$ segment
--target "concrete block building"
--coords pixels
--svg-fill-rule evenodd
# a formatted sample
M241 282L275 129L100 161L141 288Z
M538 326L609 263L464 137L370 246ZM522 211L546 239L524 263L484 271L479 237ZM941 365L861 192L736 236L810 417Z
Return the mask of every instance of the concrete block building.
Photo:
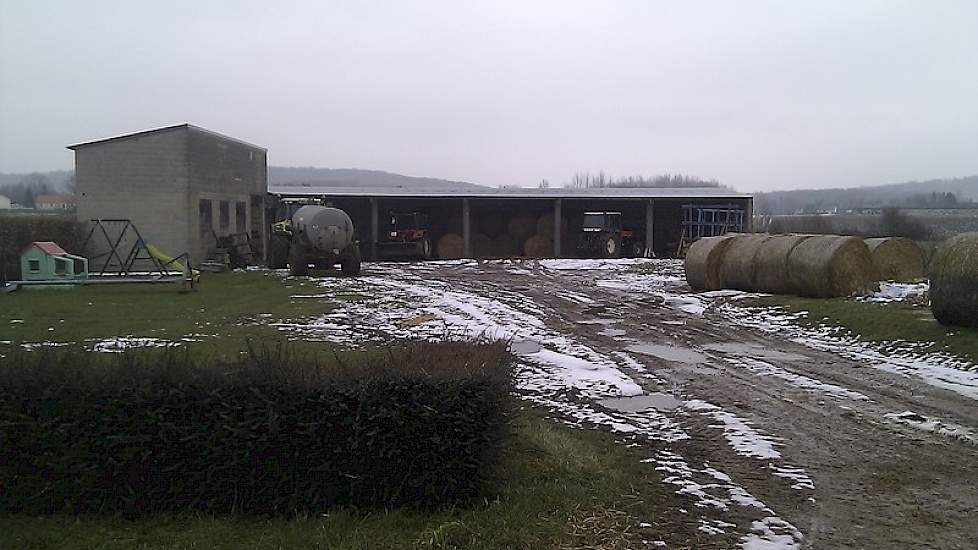
M216 244L216 238L236 233L249 233L257 255L262 258L268 231L264 207L267 194L267 165L265 148L186 123L75 144L67 147L74 151L78 220L83 221L94 219L129 219L135 224L144 240L171 256L188 253L193 263L199 263Z

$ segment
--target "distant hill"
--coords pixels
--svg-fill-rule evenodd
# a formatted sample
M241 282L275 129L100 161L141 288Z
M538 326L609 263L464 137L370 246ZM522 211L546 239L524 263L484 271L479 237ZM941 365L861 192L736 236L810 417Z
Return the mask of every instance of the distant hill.
M433 178L408 176L381 171L357 169L338 169L307 167L290 167L268 166L269 189L273 191L283 188L293 188L297 186L319 188L325 187L390 188L401 188L419 191L449 191L484 190L484 186L471 183Z
M877 186L807 190L778 191L755 194L755 212L759 214L782 214L809 213L895 206L902 207L978 207L978 175L959 178L930 180L921 182L915 181Z

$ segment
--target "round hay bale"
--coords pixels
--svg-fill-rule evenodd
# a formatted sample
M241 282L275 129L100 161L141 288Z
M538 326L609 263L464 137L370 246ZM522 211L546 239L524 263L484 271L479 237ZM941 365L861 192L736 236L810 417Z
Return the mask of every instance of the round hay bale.
M503 258L515 257L521 255L520 243L517 239L507 233L503 233L492 240L492 257Z
M535 235L526 240L524 247L524 255L531 258L545 258L553 256L553 242L550 238L540 235Z
M818 298L841 297L864 293L878 287L878 275L868 248L861 238L832 235L815 235L799 243L791 251L788 257L789 288L798 295Z
M785 294L794 293L794 289L790 286L788 259L791 252L797 245L811 237L811 235L777 235L762 244L755 258L756 263L754 282L756 291L777 294Z
M492 239L481 233L473 233L470 237L470 245L473 256L477 258L482 258L492 256Z
M727 247L721 267L721 275L723 283L723 288L729 288L746 291L757 291L755 278L756 268L756 256L761 247L772 237L766 234L738 234L731 237L732 241Z
M444 259L459 259L463 257L464 251L464 241L462 236L456 233L447 233L438 239L436 247L436 251L439 258Z
M554 217L553 213L546 213L539 217L536 223L536 234L543 237L552 239L554 235ZM568 227L568 222L566 218L562 216L560 223L562 236Z
M930 290L931 308L935 318L942 324L978 328L978 251L978 231L958 235L939 245L932 260L930 270Z
M684 267L687 281L691 288L698 291L706 291L719 290L723 288L723 281L721 275L721 267L727 248L734 238L731 234L722 236L701 238L692 244L688 250L684 262Z
M486 213L479 216L477 226L479 231L490 238L494 238L501 234L504 230L503 217L497 214L491 213Z
M899 282L911 282L925 277L925 262L922 250L914 241L901 237L886 237L882 238L865 239L865 242L871 253L874 264L882 280L887 280Z
M519 214L509 219L507 226L508 233L519 241L524 241L533 235L536 228L535 220L530 216L523 214Z

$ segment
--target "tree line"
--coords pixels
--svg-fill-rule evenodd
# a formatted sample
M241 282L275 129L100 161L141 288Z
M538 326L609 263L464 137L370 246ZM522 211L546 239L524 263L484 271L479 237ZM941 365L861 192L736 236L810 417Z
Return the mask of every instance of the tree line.
M707 180L694 176L683 174L663 174L652 176L629 176L614 178L608 175L603 170L593 174L588 172L576 172L569 182L564 185L565 188L584 189L609 188L686 188L705 187L716 188L721 186L718 180L714 179Z
M35 198L42 195L65 193L70 194L74 192L74 171L57 171L56 172L42 173L36 172L22 175L14 174L0 174L0 194L8 198L12 202L28 208L35 208Z

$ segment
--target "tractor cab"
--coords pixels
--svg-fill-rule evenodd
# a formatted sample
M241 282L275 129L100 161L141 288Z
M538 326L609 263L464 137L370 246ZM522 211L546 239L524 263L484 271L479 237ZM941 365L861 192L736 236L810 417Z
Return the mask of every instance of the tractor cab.
M400 213L392 212L390 222L390 231L388 236L390 240L404 241L415 239L419 233L426 233L429 228L428 216L420 212Z
M583 231L588 232L621 231L621 212L584 212Z

